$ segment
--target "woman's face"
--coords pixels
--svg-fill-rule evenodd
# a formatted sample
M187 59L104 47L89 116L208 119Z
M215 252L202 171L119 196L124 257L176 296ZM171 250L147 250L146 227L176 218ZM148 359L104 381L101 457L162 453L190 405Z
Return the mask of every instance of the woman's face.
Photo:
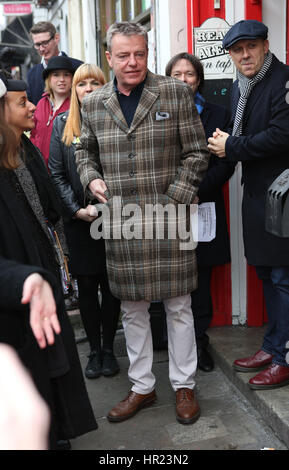
M53 91L54 94L63 95L69 95L71 89L72 83L72 75L69 71L65 70L56 70L52 72L51 73L49 77L50 79L50 86Z
M98 79L92 78L88 78L78 82L76 85L76 91L79 102L82 104L83 99L86 95L99 88L103 86L104 85L97 80Z
M178 79L188 84L192 89L194 94L197 92L200 81L196 71L194 67L191 63L191 62L186 59L180 59L173 67L171 71L171 77L177 78Z
M35 123L33 118L35 109L35 105L28 101L26 91L19 91L15 92L8 92L5 98L5 106L4 110L5 114L5 118L7 122L14 131L16 135L20 137L24 131L31 130L35 127Z

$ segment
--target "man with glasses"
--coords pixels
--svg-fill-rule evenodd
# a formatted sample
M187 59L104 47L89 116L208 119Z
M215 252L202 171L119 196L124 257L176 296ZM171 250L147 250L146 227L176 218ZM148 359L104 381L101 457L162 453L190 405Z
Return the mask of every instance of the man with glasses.
M42 96L44 89L44 82L42 76L42 72L47 66L48 62L52 57L60 55L67 56L63 51L59 51L60 36L55 27L52 23L41 21L34 25L30 30L34 48L37 50L42 58L41 62L29 70L27 77L28 88L27 92L29 100L36 105ZM69 58L71 61L75 69L83 63L80 60Z

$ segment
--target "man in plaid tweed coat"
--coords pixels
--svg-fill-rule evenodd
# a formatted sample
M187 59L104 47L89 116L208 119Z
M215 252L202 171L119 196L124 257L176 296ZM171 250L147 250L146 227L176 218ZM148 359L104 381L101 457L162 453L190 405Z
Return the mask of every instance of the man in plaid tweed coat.
M197 287L197 270L194 250L180 249L180 239L166 236L162 239L143 236L132 238L129 233L119 235L119 228L124 227L126 219L122 209L135 206L140 209L141 215L135 226L149 227L152 219L144 212L148 205L171 206L177 211L181 204L188 207L193 202L207 167L209 158L203 129L193 102L192 92L188 86L178 80L153 74L147 69L148 47L147 33L141 25L126 22L113 24L107 32L107 58L116 78L84 100L82 110L82 133L76 156L79 174L86 192L109 208L113 222L111 233L117 236L106 239L107 265L111 289L114 295L121 299L122 318L130 363L129 377L134 385L128 396L109 412L108 419L114 422L122 421L132 416L141 408L155 401L155 378L152 372L153 351L149 312L150 300L162 300L166 309L168 332L169 369L171 384L176 393L176 409L178 422L191 424L198 418L200 411L194 392L194 377L197 363L194 328L191 306L190 293ZM165 222L174 225L168 214Z

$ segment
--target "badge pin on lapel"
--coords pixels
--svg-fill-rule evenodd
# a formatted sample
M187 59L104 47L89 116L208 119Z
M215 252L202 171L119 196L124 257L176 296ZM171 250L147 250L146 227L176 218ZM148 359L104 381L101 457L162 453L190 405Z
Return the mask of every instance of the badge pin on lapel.
M169 113L165 112L156 112L156 120L158 121L163 120L171 118L170 117Z

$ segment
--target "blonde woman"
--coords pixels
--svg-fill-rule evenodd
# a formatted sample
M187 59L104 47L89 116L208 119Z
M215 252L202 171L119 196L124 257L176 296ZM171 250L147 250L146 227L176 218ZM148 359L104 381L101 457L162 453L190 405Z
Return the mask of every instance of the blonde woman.
M50 148L49 167L53 181L63 204L67 217L65 223L65 230L70 253L70 270L73 276L77 279L79 292L79 304L81 317L90 347L89 361L85 369L86 378L96 378L101 375L110 376L115 374L120 370L113 352L113 344L120 311L119 302L110 292L106 270L105 250L104 241L92 239L90 235L90 223L96 218L92 210L92 206L84 204L84 193L76 167L75 158L75 145L80 135L81 129L81 105L85 96L103 86L105 82L104 74L96 65L88 64L83 64L76 71L72 83L70 111L63 114L55 119L51 140ZM98 298L98 290L100 286L102 301L100 306Z
M50 142L53 126L53 122L57 115L68 110L70 106L70 98L73 74L74 74L74 68L72 62L66 57L62 56L58 56L50 59L47 66L43 72L43 78L45 81L45 92L36 107L34 117L35 123L35 127L31 132L31 140L40 150L45 161L48 166L49 150Z

